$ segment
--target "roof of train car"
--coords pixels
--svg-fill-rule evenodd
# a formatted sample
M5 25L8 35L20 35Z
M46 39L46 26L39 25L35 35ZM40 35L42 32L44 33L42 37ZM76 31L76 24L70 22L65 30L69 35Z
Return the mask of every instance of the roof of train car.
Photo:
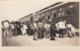
M56 6L57 5L62 3L64 2L58 2L56 3L51 5L40 10L36 12L35 13L35 14L39 12L43 11L49 8L50 7Z
M48 7L48 8L43 10L42 12L42 10L35 13L36 16L38 14L44 12L48 10L56 8L63 5L68 4L68 5L74 3L72 4L77 3L79 2L63 2L54 6L52 6L52 5Z
M38 14L46 11L57 7L68 3L70 2L63 2L65 3L61 2L59 2L54 4L53 4L49 6L38 11L34 13L28 14L30 15L24 16L24 17L19 19L19 20L32 15L37 15ZM73 3L75 2L71 2L69 3Z
M50 7L42 11L38 11L37 13L34 14L38 14L46 11L57 7L65 4L69 2L65 2L60 4L53 6L55 7Z

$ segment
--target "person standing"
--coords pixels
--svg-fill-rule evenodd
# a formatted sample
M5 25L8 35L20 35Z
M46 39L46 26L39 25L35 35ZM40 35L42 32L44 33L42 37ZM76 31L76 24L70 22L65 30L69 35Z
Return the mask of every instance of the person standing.
M2 22L3 30L2 40L2 44L3 46L6 45L7 47L7 39L11 37L10 34L10 22L7 20L6 20Z
M48 38L49 38L50 26L49 21L47 24L47 21L44 25L45 31L45 37Z
M39 20L38 27L38 38L41 39L44 37L44 24L40 21Z
M13 36L15 33L15 26L14 22L11 22L10 26L11 30L11 35Z
M20 22L16 21L15 25L15 29L16 31L15 35L22 35L21 27L22 27L20 24Z
M23 23L21 28L22 34L23 35L27 34L26 33L26 29L28 29L27 25L24 23Z
M10 29L9 25L10 27L10 22L7 20L3 22L4 30L4 37L6 38L10 36Z
M55 35L56 31L56 28L54 23L51 23L50 28L50 40L55 40L56 34Z
M57 22L55 26L56 26L59 31L59 37L62 38L63 38L64 34L64 31L66 28L65 24L66 25L64 21L61 19L60 20L58 23Z
M72 24L68 23L67 22L66 28L67 26L67 31L68 37L76 36L75 29L75 28Z
M28 35L33 35L33 29L34 31L33 23L30 23L30 33L29 31L30 34Z
M33 40L37 40L38 34L37 35L38 25L36 20L33 24L34 29L33 32L34 32L33 35Z

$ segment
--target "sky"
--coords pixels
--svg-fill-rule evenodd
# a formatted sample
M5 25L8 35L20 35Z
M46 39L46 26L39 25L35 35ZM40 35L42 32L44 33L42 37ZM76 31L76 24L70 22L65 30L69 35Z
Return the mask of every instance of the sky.
M56 3L57 2L59 1L53 0L29 0L23 1L25 0L21 1L23 0L19 1L18 0L10 1L11 0L6 1L2 0L4 1L0 1L0 16L1 20L10 20L10 21L14 20L15 21L31 13L33 13L41 9L51 5L52 4Z

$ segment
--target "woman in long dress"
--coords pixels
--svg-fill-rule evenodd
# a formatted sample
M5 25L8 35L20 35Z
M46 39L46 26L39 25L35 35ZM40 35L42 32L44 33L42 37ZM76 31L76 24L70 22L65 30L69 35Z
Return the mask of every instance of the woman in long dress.
M28 29L27 25L24 23L23 24L21 28L22 34L23 35L27 34L26 33L26 29Z

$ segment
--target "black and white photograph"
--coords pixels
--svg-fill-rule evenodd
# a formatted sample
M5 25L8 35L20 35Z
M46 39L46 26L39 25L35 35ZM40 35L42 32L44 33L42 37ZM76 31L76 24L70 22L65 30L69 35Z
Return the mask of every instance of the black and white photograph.
M2 47L15 46L13 47L18 46L32 46L30 47L34 46L32 47L37 46L79 46L80 39L78 38L80 38L79 34L80 36L79 32L80 34L79 23L79 2L64 2L60 1L56 2L55 0L53 3L53 0L38 0L34 2L32 1L27 0L29 1L0 1L0 13L1 13L3 14L0 14L1 20L1 29L2 35L1 33L2 43Z

